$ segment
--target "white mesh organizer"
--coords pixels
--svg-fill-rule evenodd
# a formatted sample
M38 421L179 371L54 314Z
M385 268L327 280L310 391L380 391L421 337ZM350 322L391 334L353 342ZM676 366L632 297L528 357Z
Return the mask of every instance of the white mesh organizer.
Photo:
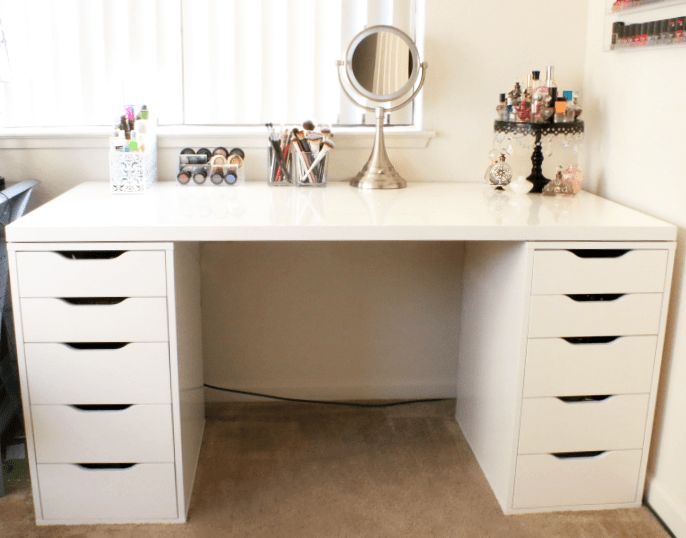
M139 193L144 191L157 180L157 149L156 138L153 137L145 151L139 152L125 152L109 149L109 169L111 192L116 193Z

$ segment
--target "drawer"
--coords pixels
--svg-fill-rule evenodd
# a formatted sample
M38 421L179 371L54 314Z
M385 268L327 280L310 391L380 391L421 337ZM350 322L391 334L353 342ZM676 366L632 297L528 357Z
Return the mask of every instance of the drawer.
M19 294L23 297L160 297L166 296L166 271L164 251L71 251L49 252L18 252L16 256L18 271Z
M50 298L23 298L21 302L24 342L160 342L168 340L168 327L166 298L131 298L117 299L111 304L77 304L69 300Z
M581 250L545 250L535 251L533 257L532 294L576 294L599 293L635 293L662 292L664 288L668 259L668 250L612 250L585 249Z
M176 519L179 515L177 510L175 473L173 464L138 464L123 468L101 467L91 468L70 464L38 464L37 470L43 518L47 520L121 522L151 520Z
M641 502L638 493L638 482L642 453L641 449L605 452L591 457L581 457L559 458L551 454L535 455L522 455L517 458L513 508L535 508L632 503Z
M33 423L36 458L39 463L111 463L134 462L174 462L174 454L171 405L134 405L121 410L121 406L90 406L86 409L64 405L31 405Z
M27 343L24 348L31 404L154 404L171 403L169 353L169 343L87 344Z
M572 396L597 394L647 393L651 391L657 341L656 336L630 336L608 339L604 337L567 339L555 338L529 339L527 347L524 392L524 397L547 396Z
M631 294L619 296L590 296L591 300L586 296L548 295L530 297L529 337L550 337L652 335L658 334L663 294L657 293Z
M528 398L523 400L520 426L519 447L519 454L528 454L643 448L649 396L648 394L631 394L607 397L606 399L585 401L564 401L558 398Z

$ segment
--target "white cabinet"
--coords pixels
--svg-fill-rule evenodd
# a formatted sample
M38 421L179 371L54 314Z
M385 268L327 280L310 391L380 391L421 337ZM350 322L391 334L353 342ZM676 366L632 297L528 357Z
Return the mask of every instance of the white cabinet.
M458 368L458 396L456 417L505 513L628 507L641 504L650 444L673 263L674 243L568 243L469 245L466 252L463 315ZM483 320L488 320L489 331L483 331Z
M202 405L202 368L198 336L199 308L197 248L193 245L149 244L68 244L61 245L13 244L10 253L21 381L28 449L37 520L39 524L122 522L185 522L204 421ZM180 390L179 369L185 371L184 390Z

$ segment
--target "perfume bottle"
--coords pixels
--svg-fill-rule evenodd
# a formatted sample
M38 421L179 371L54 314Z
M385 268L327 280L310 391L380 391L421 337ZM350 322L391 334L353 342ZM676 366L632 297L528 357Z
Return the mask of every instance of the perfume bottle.
M497 119L501 121L507 121L508 117L507 104L506 94L502 92L499 96L499 102L496 108Z
M522 98L518 107L517 108L517 115L518 121L523 122L529 122L531 119L531 111L532 99L530 91L528 87L524 92Z
M502 152L496 161L495 159L489 166L486 171L485 176L486 181L497 190L502 190L511 182L513 173L512 174L512 169L506 161L506 155Z
M566 119L567 105L567 100L563 97L558 97L555 102L554 109L555 107L554 120L555 123L563 123L567 121Z

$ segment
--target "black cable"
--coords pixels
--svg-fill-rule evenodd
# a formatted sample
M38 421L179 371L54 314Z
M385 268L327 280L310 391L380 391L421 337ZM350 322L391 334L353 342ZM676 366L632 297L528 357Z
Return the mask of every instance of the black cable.
M450 400L447 398L431 398L379 403L375 404L369 403L338 401L315 400L286 397L223 387L220 387L205 383L205 387L215 390L243 395L265 398L276 400L300 403L328 405L363 408L384 408L405 405L445 401Z

